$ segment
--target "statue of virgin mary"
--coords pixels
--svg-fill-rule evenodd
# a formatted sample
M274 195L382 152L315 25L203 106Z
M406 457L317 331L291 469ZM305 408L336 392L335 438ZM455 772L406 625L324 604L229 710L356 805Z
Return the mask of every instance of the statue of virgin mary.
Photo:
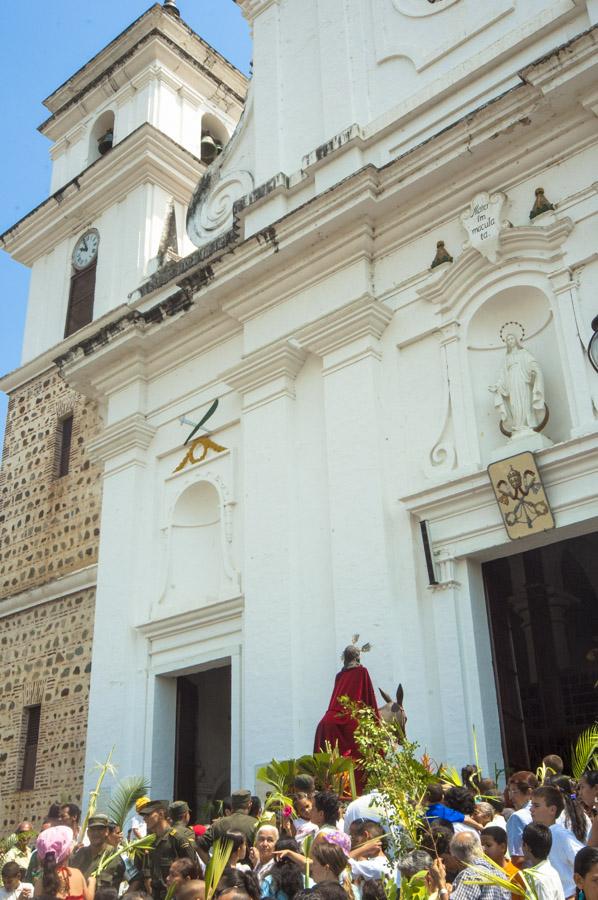
M545 406L544 383L541 369L535 357L527 350L522 347L521 338L511 331L505 334L506 352L497 382L488 389L495 394L494 405L499 411L504 430L514 437L528 434L540 425L545 415Z

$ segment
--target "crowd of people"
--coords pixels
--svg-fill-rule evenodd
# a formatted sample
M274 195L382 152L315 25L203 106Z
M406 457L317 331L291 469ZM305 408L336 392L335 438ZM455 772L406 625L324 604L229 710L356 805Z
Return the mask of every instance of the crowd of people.
M51 807L34 842L31 823L21 822L13 846L3 855L1 900L115 900L123 896L128 900L205 900L206 869L213 854L224 846L229 855L210 893L219 900L410 900L414 897L451 900L506 900L523 896L533 900L598 900L598 770L588 770L577 784L563 774L562 760L552 755L544 760L542 784L535 773L520 770L510 776L503 794L473 766L462 770L462 785L431 783L423 804L424 814L418 842L406 841L399 822L392 815L383 791L372 791L345 804L331 790L318 790L311 775L297 775L292 790L292 804L265 819L259 799L240 789L224 800L222 814L207 825L191 825L188 803L139 798L125 836L116 822L100 812L92 815L82 836L78 805L71 803ZM133 855L130 843L142 841L153 834L151 846Z

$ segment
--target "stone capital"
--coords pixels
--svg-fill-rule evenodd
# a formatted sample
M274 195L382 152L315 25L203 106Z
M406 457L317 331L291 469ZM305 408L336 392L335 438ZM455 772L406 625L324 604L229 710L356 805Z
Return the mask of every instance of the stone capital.
M294 346L290 341L281 340L253 352L242 358L238 364L225 371L221 376L222 380L243 395L243 408L247 410L264 404L284 396L295 399L294 382L306 359L305 350Z
M370 295L364 295L300 330L294 335L300 346L323 358L325 374L368 356L381 358L380 339L384 331L392 319L393 313L388 307Z
M146 452L156 432L156 428L148 424L145 416L141 412L136 412L106 427L101 434L87 445L92 462L109 463L111 472L129 465L145 465L146 459Z

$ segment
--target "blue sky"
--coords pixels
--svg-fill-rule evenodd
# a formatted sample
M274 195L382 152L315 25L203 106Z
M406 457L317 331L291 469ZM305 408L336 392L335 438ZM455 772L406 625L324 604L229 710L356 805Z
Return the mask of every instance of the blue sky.
M41 101L134 20L153 4L150 0L28 0L20 3L7 3L2 15L2 30L0 34L0 81L3 85L3 135L0 172L0 234L48 196L50 180L49 141L37 132L37 126L49 115ZM233 0L177 0L184 19L192 28L247 75L252 48L248 26ZM0 372L4 374L19 365L30 271L12 260L7 253L0 251ZM7 400L5 394L0 394L0 446L3 439Z

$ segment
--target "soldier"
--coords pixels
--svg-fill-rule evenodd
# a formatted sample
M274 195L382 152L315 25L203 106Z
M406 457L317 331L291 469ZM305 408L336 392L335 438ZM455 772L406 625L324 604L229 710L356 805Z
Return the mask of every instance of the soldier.
M144 874L151 883L151 890L154 900L164 900L167 892L167 885L166 881L171 863L178 858L187 858L196 864L197 860L194 844L185 837L180 836L175 828L171 826L167 818L169 805L167 801L155 800L147 803L139 809L139 813L145 820L148 832L157 836L154 845L146 854L143 865Z
M111 855L115 852L114 847L109 841L109 818L105 815L97 814L89 818L87 829L90 842L88 846L82 847L73 854L70 861L71 866L80 870L87 880L96 869L104 853ZM104 887L116 888L117 892L124 878L125 868L124 863L120 857L113 858L97 877L97 888Z
M169 816L173 827L179 836L189 841L194 845L195 839L195 834L189 826L190 816L190 808L186 801L179 800L173 802L169 808Z
M197 838L197 847L199 855L204 863L208 862L210 849L215 840L224 837L227 831L238 831L244 834L249 847L253 846L257 825L257 819L249 815L252 799L250 790L238 790L232 793L232 813L214 821L205 834Z

